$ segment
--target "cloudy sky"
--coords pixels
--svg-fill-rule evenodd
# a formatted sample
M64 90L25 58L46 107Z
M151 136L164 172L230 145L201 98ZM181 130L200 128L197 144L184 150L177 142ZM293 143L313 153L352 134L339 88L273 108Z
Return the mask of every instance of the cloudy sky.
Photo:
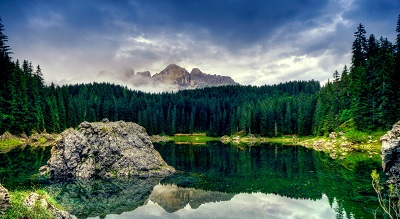
M132 68L136 71L148 70L153 74L159 72L169 64L175 63L189 70L196 67L207 73L231 76L236 81L242 84L258 85L271 84L293 80L304 80L315 79L323 82L330 78L335 70L341 71L345 64L350 65L351 46L358 23L364 24L368 35L373 33L377 37L384 36L394 43L397 18L400 13L400 0L281 0L277 1L257 0L112 0L0 0L0 13L13 53L13 59L26 59L41 67L47 82L64 83L88 82L96 80L96 75L102 70L116 72L120 69Z

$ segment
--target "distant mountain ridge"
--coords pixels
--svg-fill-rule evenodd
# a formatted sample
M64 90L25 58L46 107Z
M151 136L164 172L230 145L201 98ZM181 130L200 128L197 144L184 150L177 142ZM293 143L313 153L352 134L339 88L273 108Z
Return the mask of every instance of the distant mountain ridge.
M179 90L200 88L230 85L239 85L239 83L235 82L232 78L228 76L215 75L204 73L198 68L193 68L190 74L186 69L174 64L170 64L164 69L160 72L153 75L152 77L150 71L139 72L135 73L132 69L127 69L124 71L117 73L113 73L105 71L101 71L98 75L99 78L111 78L120 80L126 82L131 83L134 87L149 86L160 86L166 88L166 90L176 91Z

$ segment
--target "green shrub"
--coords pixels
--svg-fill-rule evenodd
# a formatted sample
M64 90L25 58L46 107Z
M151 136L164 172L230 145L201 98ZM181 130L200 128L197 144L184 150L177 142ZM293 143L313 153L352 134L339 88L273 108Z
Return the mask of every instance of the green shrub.
M354 120L352 119L348 119L350 120L347 120L339 126L338 130L337 131L347 132L353 130L355 130Z
M349 110L343 110L340 114L340 122L343 123L347 121L352 118L351 111Z
M343 135L351 142L356 143L364 143L370 140L369 135L368 133L360 131L354 130L352 130L347 132Z
M40 136L38 140L39 144L43 144L47 142L47 141L46 137L42 136Z
M106 133L108 130L108 128L104 126L105 127L102 127L101 131L102 133Z
M400 218L400 191L396 184L389 184L385 190L385 188L382 184L380 180L380 176L376 170L373 170L371 174L372 181L372 185L377 195L378 200L381 208L384 212L388 218L395 219L396 217L396 219ZM375 217L376 219L376 214Z
M3 149L9 149L9 148L21 145L21 142L17 139L8 139L4 140L1 140L0 143L0 150Z

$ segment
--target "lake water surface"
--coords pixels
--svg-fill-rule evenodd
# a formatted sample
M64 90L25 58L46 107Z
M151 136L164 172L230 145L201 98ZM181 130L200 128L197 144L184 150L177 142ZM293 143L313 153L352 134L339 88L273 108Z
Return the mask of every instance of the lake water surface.
M0 181L11 190L33 185L43 187L66 209L79 218L248 218L374 218L374 212L379 206L371 184L370 172L374 169L381 170L380 160L370 160L350 163L331 159L328 154L297 146L285 146L278 144L265 144L251 147L247 146L239 147L218 142L209 142L205 145L183 145L171 143L154 144L166 162L176 168L177 174L164 178L104 180L96 180L47 184L36 180L37 169L46 162L50 155L48 149L32 148L16 149L6 154L0 154Z

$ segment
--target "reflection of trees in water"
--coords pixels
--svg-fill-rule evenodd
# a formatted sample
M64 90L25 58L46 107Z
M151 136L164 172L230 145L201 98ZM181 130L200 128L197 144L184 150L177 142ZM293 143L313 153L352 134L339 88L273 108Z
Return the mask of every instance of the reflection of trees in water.
M261 192L267 194L271 193L292 198L317 200L322 198L322 194L326 194L332 207L336 200L338 216L343 215L344 211L348 215L352 214L357 218L370 218L377 207L375 195L370 183L370 170L380 168L380 161L360 161L355 168L346 169L336 160L331 159L327 154L302 147L286 146L275 144L256 146L250 148L246 147L242 150L238 150L236 146L224 145L218 142L210 142L205 146L165 144L156 144L155 146L166 162L179 170L191 173L192 178L182 177L177 174L164 179L161 184L176 184L182 187L189 187L198 189L231 193L244 193Z
M4 186L10 190L22 186L32 187L33 185L38 184L39 180L38 175L40 167L46 164L47 161L50 157L50 147L42 148L44 147L33 147L29 146L24 146L18 147L6 153L0 155L0 182Z

